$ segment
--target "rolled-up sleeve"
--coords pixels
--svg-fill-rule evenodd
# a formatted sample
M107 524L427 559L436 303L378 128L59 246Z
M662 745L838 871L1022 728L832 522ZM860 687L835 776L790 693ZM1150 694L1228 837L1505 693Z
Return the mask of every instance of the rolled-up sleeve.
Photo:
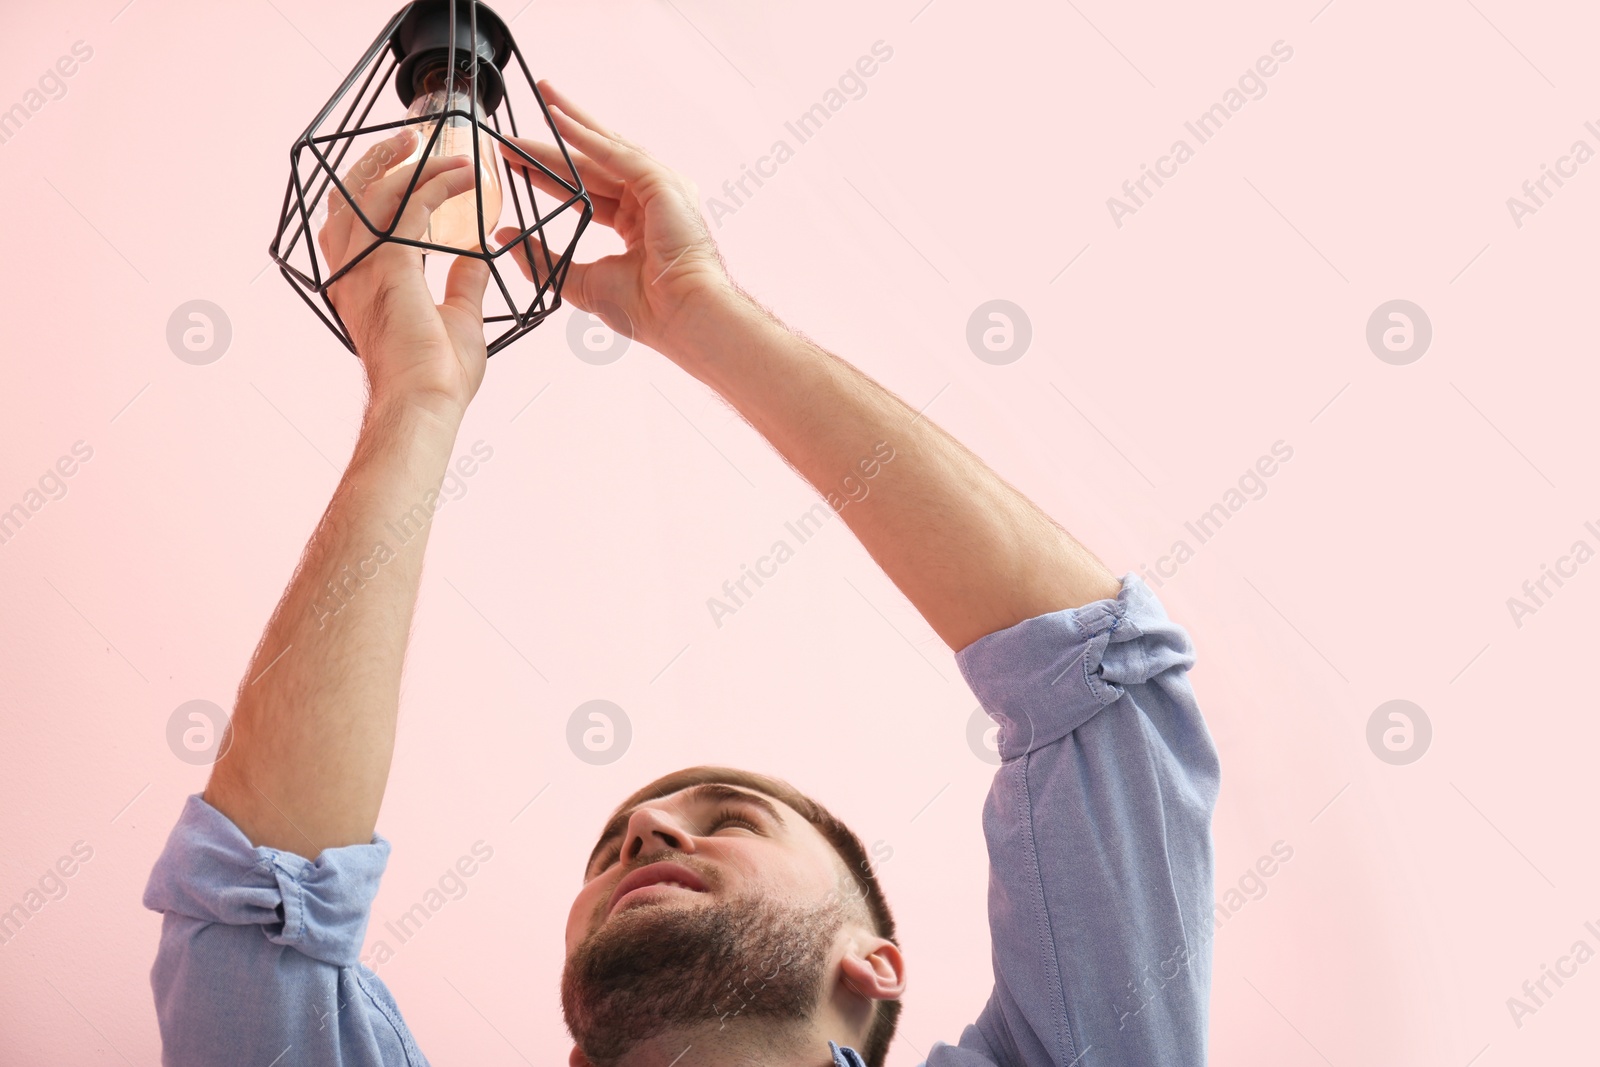
M986 712L998 722L999 766L982 812L990 863L989 911L995 983L990 1000L956 1045L938 1044L928 1057L930 1067L970 1067L987 1061L1007 1067L1109 1067L1113 1065L1200 1065L1206 1058L1214 868L1210 827L1220 779L1217 754L1187 678L1195 653L1186 632L1169 619L1155 595L1136 575L1128 574L1116 598L1035 617L984 637L956 654L957 664Z
M163 1063L171 1067L228 1063L352 1067L383 1064L426 1065L385 985L359 961L370 910L389 856L389 843L376 834L369 844L326 849L314 860L274 848L254 847L227 817L197 795L189 797L149 878L143 900L145 907L163 914L162 933L151 978L163 1046Z

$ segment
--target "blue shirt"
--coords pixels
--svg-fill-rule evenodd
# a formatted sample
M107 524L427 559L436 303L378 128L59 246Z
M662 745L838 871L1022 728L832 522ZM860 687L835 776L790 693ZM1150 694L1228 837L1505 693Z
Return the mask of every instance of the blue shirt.
M1209 825L1219 786L1218 758L1186 676L1194 658L1192 643L1138 576L1127 574L1117 597L1035 617L984 637L955 654L957 665L986 712L998 722L999 765L981 815L990 862L988 904L995 985L985 1006L954 1044L934 1042L924 1067L1108 1067L1205 1063L1213 922L1213 858ZM192 795L152 872L143 903L165 916L151 977L167 1067L229 1063L318 1067L427 1064L386 985L358 960L370 911L391 848L386 840L326 850L314 860L250 843L222 813ZM835 1067L864 1067L854 1049L828 1042Z

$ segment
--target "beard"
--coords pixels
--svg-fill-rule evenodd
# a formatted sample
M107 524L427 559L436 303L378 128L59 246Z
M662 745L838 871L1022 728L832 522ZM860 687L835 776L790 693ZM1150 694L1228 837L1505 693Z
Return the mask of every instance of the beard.
M798 1025L811 1018L820 1003L834 939L846 917L836 900L817 905L793 905L750 894L720 902L691 905L639 904L612 916L583 940L566 961L561 986L564 1019L577 1046L595 1067L613 1067L623 1056L646 1041L671 1031L722 1031L748 1021Z

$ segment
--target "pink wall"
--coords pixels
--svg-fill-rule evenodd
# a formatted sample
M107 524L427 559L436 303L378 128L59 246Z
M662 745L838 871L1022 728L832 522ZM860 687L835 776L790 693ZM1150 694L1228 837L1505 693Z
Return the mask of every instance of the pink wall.
M1217 932L1212 1041L1215 1063L1496 1065L1571 1062L1592 1048L1600 964L1585 965L1534 1012L1515 1021L1505 1002L1600 924L1592 774L1599 733L1587 684L1600 564L1586 564L1519 620L1506 600L1600 525L1593 460L1592 234L1600 218L1600 163L1588 163L1518 220L1506 202L1581 140L1598 150L1593 15L1505 4L974 5L953 0L743 5L675 2L529 6L512 25L539 70L715 195L880 40L894 53L813 139L714 230L738 278L792 321L936 417L1121 571L1153 565L1180 538L1197 549L1159 591L1200 648L1194 679L1225 761L1216 832L1218 888L1254 891ZM353 441L362 391L357 366L265 263L292 140L391 11L389 4L76 2L7 5L0 22L0 108L17 102L80 40L92 56L1 146L7 386L0 394L0 508L18 502L80 440L93 455L0 551L3 747L0 908L19 901L79 841L93 854L0 952L0 1059L7 1063L153 1063L159 1050L147 979L159 921L138 904L146 873L183 799L205 779L167 747L168 718L190 699L226 703ZM734 413L657 355L636 346L607 366L574 357L566 311L495 359L461 437L494 450L434 531L408 673L397 762L381 829L397 846L375 917L405 911L481 839L494 857L382 970L435 1062L502 1064L565 1056L556 992L562 920L601 815L644 778L695 760L737 763L791 777L894 853L881 871L902 920L913 983L893 1063L908 1067L976 1014L988 989L980 803L991 771L966 742L973 701L945 649L838 523L831 523L719 629L704 604L815 498ZM578 761L564 739L571 710L600 697L626 709L634 735L625 757L604 767ZM1434 734L1422 760L1392 766L1368 749L1367 720L1391 698L1424 708ZM231 346L209 366L180 362L165 340L174 308L212 300L232 322ZM1024 308L1033 342L1014 363L980 361L965 341L969 315L991 298ZM1380 360L1365 340L1373 310L1401 298L1425 310L1434 338L1413 363ZM1293 453L1203 546L1184 529L1281 440ZM1207 143L1185 129L1280 40L1293 52ZM1106 202L1182 137L1195 152L1132 213L1115 222ZM1248 872L1279 841L1293 856L1259 883Z

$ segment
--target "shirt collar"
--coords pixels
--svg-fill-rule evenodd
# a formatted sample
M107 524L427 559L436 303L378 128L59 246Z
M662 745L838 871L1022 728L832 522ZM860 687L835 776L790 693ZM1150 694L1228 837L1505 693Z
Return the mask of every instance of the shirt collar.
M858 1052L849 1046L842 1046L829 1039L828 1044L835 1067L866 1067L864 1061Z

